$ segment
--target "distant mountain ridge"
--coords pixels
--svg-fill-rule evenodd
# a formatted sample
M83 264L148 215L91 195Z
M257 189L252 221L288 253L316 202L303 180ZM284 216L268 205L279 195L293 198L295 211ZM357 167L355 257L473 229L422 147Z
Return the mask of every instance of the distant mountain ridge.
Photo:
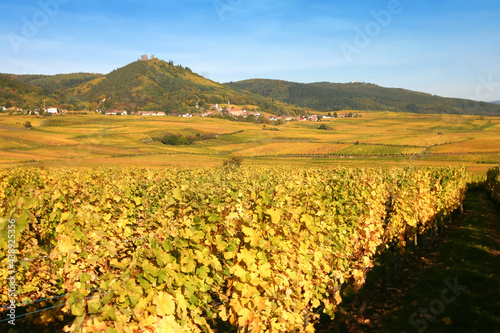
M341 83L320 82L308 84L277 80L255 79L221 84L208 79L183 66L157 59L137 60L107 74L85 73L78 73L51 75L28 75L0 74L0 106L14 106L25 109L42 108L44 104L70 110L123 109L130 111L162 111L195 112L203 109L210 110L212 104L226 105L229 99L232 105L244 105L253 106L261 111L277 115L287 114L292 115L310 113L318 111L365 110L387 110L399 112L430 113L449 113L500 116L500 105L461 99L446 98L402 89L381 87L377 85L363 82Z
M491 101L490 103L496 104L500 104L500 100L496 100L498 101Z
M481 115L500 116L500 107L494 104L454 98L445 98L424 93L395 88L386 88L373 84L361 82L343 83L320 82L308 84L277 80L259 79L252 79L236 82L225 83L230 87L243 90L284 102L323 111L356 110L387 110L399 112L428 113L435 113L474 114Z

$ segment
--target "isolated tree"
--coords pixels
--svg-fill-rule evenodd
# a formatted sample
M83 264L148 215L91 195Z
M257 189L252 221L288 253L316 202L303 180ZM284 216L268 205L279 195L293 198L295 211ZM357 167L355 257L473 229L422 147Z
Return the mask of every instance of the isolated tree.
M26 129L31 129L32 127L31 123L30 121L26 121L23 125Z
M318 128L318 129L323 130L327 130L330 128L325 124L321 124Z
M333 116L334 118L338 118L338 116L337 112L334 112Z

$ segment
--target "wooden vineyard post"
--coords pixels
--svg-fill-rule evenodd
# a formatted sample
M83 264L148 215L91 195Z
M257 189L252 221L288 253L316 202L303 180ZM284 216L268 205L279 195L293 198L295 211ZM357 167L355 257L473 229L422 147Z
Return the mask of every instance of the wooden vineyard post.
M393 248L394 263L393 264L393 273L394 281L398 281L398 266L399 262L398 249L396 245L394 245Z
M382 267L382 284L383 292L386 293L387 293L387 275L386 258L386 254L385 256L386 251L382 251L381 255Z
M418 240L419 233L417 228L416 234L414 236L414 259L417 259Z
M434 244L434 230L435 226L432 226L430 231L431 243L432 247Z

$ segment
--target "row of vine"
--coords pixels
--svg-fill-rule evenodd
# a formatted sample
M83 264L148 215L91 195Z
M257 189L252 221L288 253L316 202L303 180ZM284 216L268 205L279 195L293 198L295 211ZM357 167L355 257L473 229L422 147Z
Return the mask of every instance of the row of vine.
M417 234L435 227L445 219L462 203L466 188L466 168L343 169L266 168L258 169L225 167L214 169L153 170L145 169L101 169L85 170L17 169L0 171L0 216L6 216L0 222L0 267L8 267L7 225L10 218L15 220L18 258L16 275L18 304L27 302L26 312L43 309L45 302L29 303L34 301L62 295L50 304L53 308L28 317L30 322L57 323L70 314L74 320L66 327L66 331L103 332L211 332L216 317L241 329L253 332L313 332L317 309L321 307L332 316L342 299L339 288L347 283L358 289L362 285L376 253L390 246L402 247ZM7 270L1 270L0 288L7 288ZM0 300L6 306L10 300L3 293Z

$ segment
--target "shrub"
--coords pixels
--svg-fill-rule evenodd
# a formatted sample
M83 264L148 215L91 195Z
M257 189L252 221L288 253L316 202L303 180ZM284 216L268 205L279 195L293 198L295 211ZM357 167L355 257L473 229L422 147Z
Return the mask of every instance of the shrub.
M329 130L330 128L325 124L321 124L318 128L318 129L323 130Z
M166 133L164 134L158 134L152 137L153 140L159 141L166 145L192 145L197 141L208 140L217 138L217 134L207 133L208 134L197 133L194 135L184 135L172 133Z
M173 134L169 134L162 137L160 140L163 144L170 145L188 145L192 144L195 140L191 137L188 137L180 135Z
M243 159L242 157L238 156L234 156L229 159L224 161L223 164L223 166L230 166L239 167L242 165Z

